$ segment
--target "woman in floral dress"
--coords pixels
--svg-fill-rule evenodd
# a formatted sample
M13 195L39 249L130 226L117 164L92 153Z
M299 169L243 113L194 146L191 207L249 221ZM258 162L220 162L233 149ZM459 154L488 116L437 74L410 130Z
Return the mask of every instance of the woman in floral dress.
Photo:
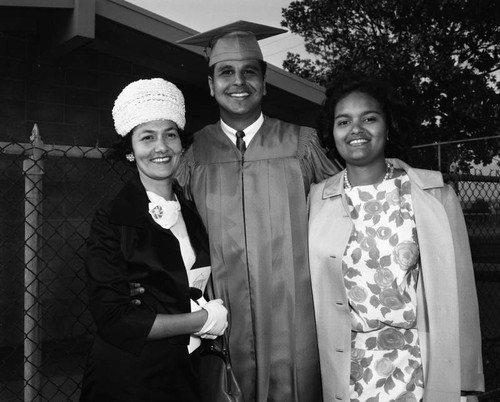
M401 139L401 132L407 133L402 104L391 89L373 78L336 82L327 93L323 119L334 139L336 150L345 163L346 170L312 187L309 200L310 212L309 236L311 271L324 394L324 401L360 401L433 402L474 400L474 393L484 389L483 381L478 307L470 251L464 219L457 197L438 172L412 168L398 159L386 159L387 146Z

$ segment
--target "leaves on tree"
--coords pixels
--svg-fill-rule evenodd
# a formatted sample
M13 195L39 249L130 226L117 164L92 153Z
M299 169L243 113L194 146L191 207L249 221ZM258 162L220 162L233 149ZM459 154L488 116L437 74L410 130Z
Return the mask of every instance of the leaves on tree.
M412 109L411 118L416 121L418 129L415 136L410 134L403 145L415 145L496 135L500 123L500 31L499 26L500 2L488 0L417 0L411 1L389 0L296 0L282 10L283 24L292 33L304 37L306 51L312 56L303 59L297 54L289 53L283 65L285 69L306 79L326 86L331 80L346 72L355 72L384 77L395 86ZM456 160L459 168L467 168L471 162L489 163L499 152L500 141L489 140L446 145L442 154L443 169ZM415 149L410 162L419 166L437 168L436 147Z

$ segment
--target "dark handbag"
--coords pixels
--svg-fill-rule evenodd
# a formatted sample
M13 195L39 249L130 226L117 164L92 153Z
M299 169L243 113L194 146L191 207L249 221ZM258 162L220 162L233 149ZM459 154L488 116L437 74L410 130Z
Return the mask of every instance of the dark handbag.
M226 332L224 335L212 340L203 340L202 343L200 363L200 377L202 397L202 402L243 402L242 394L232 370L227 343L228 342Z

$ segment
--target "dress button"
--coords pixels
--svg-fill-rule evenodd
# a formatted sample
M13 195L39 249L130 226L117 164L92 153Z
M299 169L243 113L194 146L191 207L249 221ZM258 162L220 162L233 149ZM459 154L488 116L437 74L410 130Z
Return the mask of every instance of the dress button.
M336 351L342 353L344 352L344 350L339 348L336 348Z
M344 398L340 395L335 395L335 397L337 400L341 400Z

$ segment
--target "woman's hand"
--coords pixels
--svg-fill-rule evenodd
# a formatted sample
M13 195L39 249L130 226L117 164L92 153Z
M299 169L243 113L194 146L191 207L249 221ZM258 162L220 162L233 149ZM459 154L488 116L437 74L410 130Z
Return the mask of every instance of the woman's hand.
M135 297L144 293L145 292L145 288L140 285L142 284L138 283L129 283L130 291L131 303L136 306L137 306L141 305L141 301Z
M215 299L208 302L201 307L206 310L208 314L207 319L201 330L192 335L201 336L199 337L212 339L223 334L228 325L227 316L227 309L223 305L223 301L220 299Z

